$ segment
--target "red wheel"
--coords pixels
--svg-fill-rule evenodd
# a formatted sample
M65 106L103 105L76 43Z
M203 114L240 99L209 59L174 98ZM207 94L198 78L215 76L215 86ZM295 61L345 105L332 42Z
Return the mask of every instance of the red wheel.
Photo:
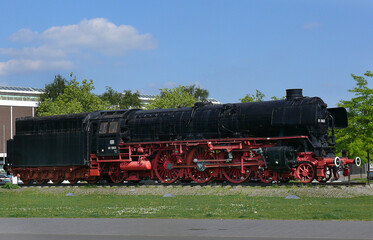
M309 163L308 162L304 162L299 165L297 169L297 173L299 178L302 183L311 183L315 176L315 170L313 166Z
M193 167L187 169L189 177L195 182L198 183L206 183L212 180L212 178L217 174L215 174L217 169L215 168L206 168L205 165L209 163L208 162L204 162L200 160L214 159L214 155L213 155L208 151L204 148L194 148L188 155L187 161L187 165L193 165Z
M99 178L97 177L90 177L85 180L90 184L96 184L99 180Z
M49 181L47 180L41 179L37 179L36 182L38 184L43 185L41 184L45 184Z
M23 179L21 178L22 181L24 185L28 185L32 184L32 180L28 178L27 179Z
M56 171L54 174L54 175L53 179L51 179L54 185L55 184L61 184L64 180L65 179L64 172L62 171Z
M57 179L54 179L52 180L53 184L61 184L64 180L65 179L61 176L58 176Z
M340 176L339 172L337 167L333 167L332 171L334 178L334 180L338 180Z
M156 156L155 161L155 173L159 180L164 183L170 183L174 182L178 179L180 171L180 169L175 168L171 168L176 165L177 165L177 159L175 155L173 155L172 150L166 150L162 151L159 151Z
M260 169L258 173L260 180L264 183L271 183L273 180L273 173L270 171L266 169L267 170Z
M20 177L24 185L28 185L33 183L32 176L32 174L30 172L26 171L24 172L23 172L19 175L21 175Z
M80 180L77 178L73 178L75 179L68 180L70 184L75 184Z
M243 174L242 171L241 166L233 166L231 167L226 167L222 169L223 173L223 174L227 179L229 181L233 183L241 183L245 181L249 178L251 173L249 168L245 167L243 168L244 172ZM241 154L235 153L232 160L231 164L241 164Z
M122 170L120 169L120 165L115 163L111 165L109 169L109 173L110 179L111 179L113 183L119 183L123 182L126 176Z

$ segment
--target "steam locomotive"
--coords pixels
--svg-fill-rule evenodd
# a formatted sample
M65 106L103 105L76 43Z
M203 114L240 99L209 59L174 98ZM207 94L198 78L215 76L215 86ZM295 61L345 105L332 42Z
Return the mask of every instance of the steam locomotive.
M304 97L301 89L288 89L284 100L214 105L210 103L197 103L192 107L149 110L133 109L95 112L43 117L29 117L16 119L16 134L7 144L8 157L6 166L9 171L20 176L25 184L52 182L57 183L67 180L72 183L82 180L94 183L103 179L116 183L153 179L166 183L172 183L176 181L190 181L201 184L213 181L228 181L234 183L240 183L254 179L259 179L264 183L297 179L304 183L309 183L315 179L320 182L325 182L333 175L337 177L338 170L343 170L343 175L349 175L351 164L361 165L361 158L349 159L345 156L336 157L334 129L348 127L347 114L345 108L329 108L319 97Z

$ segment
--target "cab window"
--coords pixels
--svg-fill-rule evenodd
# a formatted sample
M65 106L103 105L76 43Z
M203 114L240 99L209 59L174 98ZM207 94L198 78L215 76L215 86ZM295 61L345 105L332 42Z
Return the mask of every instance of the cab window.
M105 134L107 131L108 122L102 122L100 125L99 134Z
M112 122L111 121L109 128L109 133L116 133L118 128L118 122L116 121Z

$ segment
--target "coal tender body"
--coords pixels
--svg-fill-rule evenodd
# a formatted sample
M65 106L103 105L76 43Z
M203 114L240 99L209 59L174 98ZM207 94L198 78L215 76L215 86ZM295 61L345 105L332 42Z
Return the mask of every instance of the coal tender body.
M203 183L214 181L226 181L237 183L258 179L265 183L297 179L304 183L308 183L315 179L320 182L328 181L332 175L338 177L338 170L343 170L343 175L349 175L349 165L354 163L360 166L360 159L349 159L345 156L335 157L335 144L334 129L347 127L347 114L345 108L330 108L318 97L302 97L302 89L289 89L285 100L215 105L208 103L197 103L192 107L169 109L143 110L137 109L113 111L101 111L89 113L58 116L16 119L16 136L8 142L8 157L7 168L15 174L19 174L24 183L42 183L51 180L56 184L66 179L72 183L83 180L93 183L103 179L116 183L146 179L156 179L164 183L171 183L179 180Z

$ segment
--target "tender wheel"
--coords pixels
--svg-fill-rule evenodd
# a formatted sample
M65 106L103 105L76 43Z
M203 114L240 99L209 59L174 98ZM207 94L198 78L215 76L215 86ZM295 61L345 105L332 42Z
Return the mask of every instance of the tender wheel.
M24 185L31 185L33 181L30 179L23 179L21 178L22 181Z
M37 179L36 182L37 184L42 185L48 183L48 180L41 179Z
M80 180L77 178L73 178L75 179L68 180L70 184L75 184Z
M65 179L61 176L58 176L58 178L53 180L52 179L53 184L61 184L64 180Z
M155 161L155 173L159 180L164 183L171 183L175 182L178 178L179 177L180 169L175 168L171 168L177 164L177 159L175 155L173 155L172 150L166 150L164 151L159 151L156 156Z
M112 182L117 184L118 183L122 183L124 180L126 176L125 175L120 168L120 165L115 163L111 165L109 169L109 176Z
M266 169L267 170L259 169L258 173L260 180L264 183L271 183L273 180L273 173L270 171Z
M297 173L299 178L302 183L311 183L315 176L315 170L313 166L309 163L305 162L300 164L297 169Z
M244 172L245 173L242 173L241 168L241 166L235 166L233 167L226 167L222 169L223 174L226 178L229 181L233 183L241 183L247 180L250 176L251 172L249 168L245 167L243 168ZM232 164L241 164L241 154L237 154L236 152L233 157Z
M198 183L206 183L212 180L215 175L216 171L216 168L208 168L204 167L207 162L197 162L197 163L193 160L197 159L199 161L206 159L214 159L214 156L209 153L205 148L194 148L188 155L187 161L187 165L193 165L193 167L187 169L189 177L195 182Z
M32 176L32 174L26 171L24 172L22 172L21 175L21 179L24 185L29 185L33 183Z

